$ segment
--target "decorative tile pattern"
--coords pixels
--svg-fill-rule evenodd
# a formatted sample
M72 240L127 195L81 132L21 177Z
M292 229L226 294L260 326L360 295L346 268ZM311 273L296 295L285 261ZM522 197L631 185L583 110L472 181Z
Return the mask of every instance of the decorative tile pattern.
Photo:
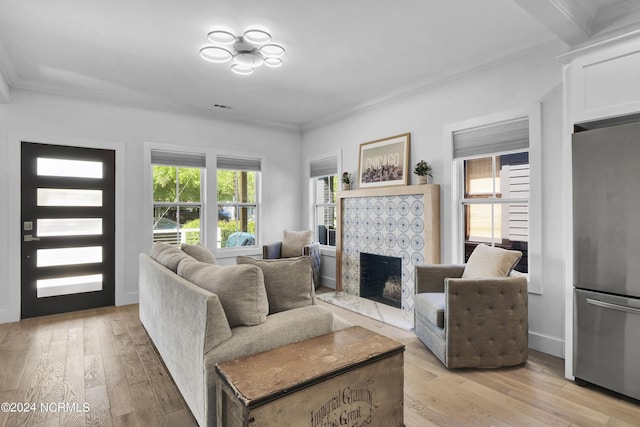
M343 291L349 294L359 296L360 290L360 252L397 257L402 258L402 310L413 313L415 288L415 265L424 264L424 194L408 195L348 198L344 200L343 214L342 279Z

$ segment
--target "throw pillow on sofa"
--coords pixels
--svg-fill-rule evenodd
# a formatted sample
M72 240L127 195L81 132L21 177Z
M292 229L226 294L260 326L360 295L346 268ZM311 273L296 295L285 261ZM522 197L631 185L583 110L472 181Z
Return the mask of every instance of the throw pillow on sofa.
M238 256L236 260L237 264L250 264L258 267L263 271L266 291L269 303L269 313L272 314L296 308L315 304L315 290L313 284L313 273L310 258L305 256L290 258L260 260L244 256Z
M474 250L466 263L462 278L477 279L486 278L507 277L523 255L520 251L510 250L479 244Z
M313 233L311 230L303 231L292 231L284 230L281 251L281 258L298 257L303 255L304 246L313 242Z
M224 266L204 263L192 259L188 259L181 262L178 267L178 275L191 282L217 295L224 310L230 327L241 326L252 326L264 322L269 311L268 299L265 289L263 273L258 267L249 265L232 265Z
M217 264L217 261L214 255L205 245L201 244L191 244L183 243L180 245L180 249L198 261L210 264Z
M185 259L192 259L190 255L180 250L178 247L161 242L153 243L149 256L160 264L174 272L176 272L180 262Z

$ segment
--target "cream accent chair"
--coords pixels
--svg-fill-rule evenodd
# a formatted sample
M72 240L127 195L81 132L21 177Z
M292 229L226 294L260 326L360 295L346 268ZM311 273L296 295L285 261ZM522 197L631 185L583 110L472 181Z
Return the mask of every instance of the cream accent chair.
M528 304L527 279L523 276L510 276L487 278L462 278L465 274L465 265L425 265L416 267L416 293L414 301L415 332L418 337L447 368L491 368L523 364L528 358Z

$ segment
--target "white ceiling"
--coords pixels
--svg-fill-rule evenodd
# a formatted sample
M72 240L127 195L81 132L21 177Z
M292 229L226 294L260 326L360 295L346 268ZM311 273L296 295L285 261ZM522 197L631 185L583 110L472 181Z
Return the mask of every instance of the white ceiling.
M186 2L171 0L0 0L0 68L10 87L247 122L294 129L308 129L393 98L509 58L555 43L576 45L613 30L636 28L640 18L640 0L326 0L322 1L298 0L193 0ZM197 52L207 44L206 34L221 25L240 33L254 24L264 27L287 49L284 66L278 69L260 68L251 76L239 76L230 71L227 64L214 64L202 60ZM225 110L213 107L215 103L232 107Z

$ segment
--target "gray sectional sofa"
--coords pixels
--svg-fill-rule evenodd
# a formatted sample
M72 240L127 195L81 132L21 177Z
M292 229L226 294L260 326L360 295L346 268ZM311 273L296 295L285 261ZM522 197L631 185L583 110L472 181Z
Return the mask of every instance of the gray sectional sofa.
M315 303L310 260L306 257L284 260L267 261L239 258L239 265L223 266L212 264L216 260L209 253L199 258L208 262L199 261L178 248L156 244L149 255L139 255L139 307L141 320L199 425L215 426L215 364L329 333L352 325ZM203 248L187 246L186 251L198 255Z

